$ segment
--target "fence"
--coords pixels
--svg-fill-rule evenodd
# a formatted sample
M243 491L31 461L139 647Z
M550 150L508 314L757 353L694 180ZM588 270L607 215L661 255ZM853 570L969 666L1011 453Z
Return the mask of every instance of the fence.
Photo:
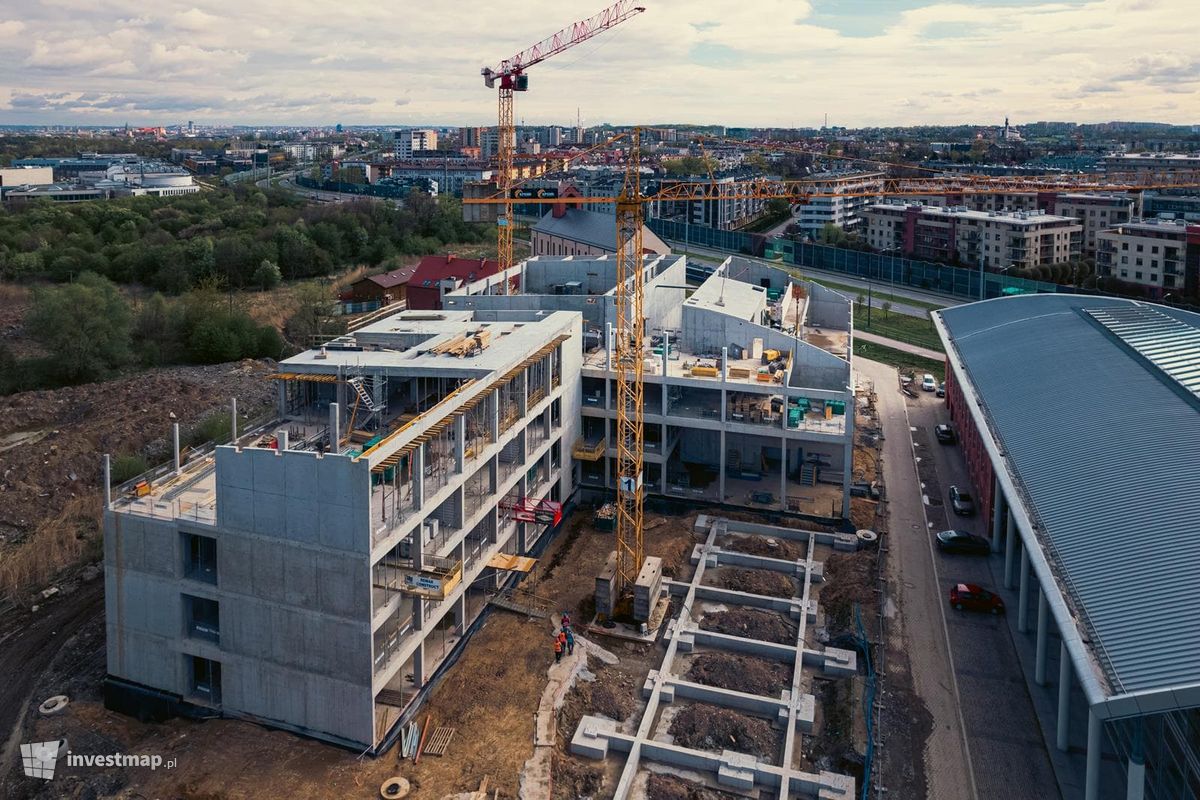
M871 656L871 643L863 624L860 605L855 603L855 616L859 649L865 663L866 678L862 700L866 733L866 750L864 758L860 800L867 800L870 791L875 739L875 700L877 692L876 672ZM886 647L886 643L880 640L880 648Z
M980 297L980 273L978 269L952 266L888 255L815 244L808 244L777 238L768 243L765 255L798 266L838 272L861 279L943 293L972 300ZM1053 293L1060 290L1056 284L993 273L985 273L985 296L989 298L1014 293Z

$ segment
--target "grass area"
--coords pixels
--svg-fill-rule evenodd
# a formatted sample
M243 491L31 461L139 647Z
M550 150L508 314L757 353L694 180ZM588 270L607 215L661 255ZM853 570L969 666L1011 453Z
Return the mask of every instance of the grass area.
M945 380L945 373L944 362L928 359L888 347L855 339L854 344L854 355L896 367L903 374L914 374L918 380L923 373L931 373L940 381Z
M855 308L855 329L866 331L871 333L940 352L944 351L942 343L936 332L931 319L909 316L892 311L885 313L881 308L873 308L870 315L871 325L867 324L867 308Z
M695 253L687 253L685 248L684 253L689 260L695 260L718 265L723 263L724 259Z
M768 231L790 218L790 214L779 214L766 216L738 230L744 233L759 233Z

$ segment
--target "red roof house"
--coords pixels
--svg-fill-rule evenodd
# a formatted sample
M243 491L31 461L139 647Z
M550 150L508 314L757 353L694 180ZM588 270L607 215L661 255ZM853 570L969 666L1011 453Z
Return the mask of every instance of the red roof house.
M466 259L450 254L443 256L427 256L421 259L407 285L407 301L409 309L426 310L440 309L442 296L445 291L450 291L464 284L497 274L499 270L499 262L485 259Z

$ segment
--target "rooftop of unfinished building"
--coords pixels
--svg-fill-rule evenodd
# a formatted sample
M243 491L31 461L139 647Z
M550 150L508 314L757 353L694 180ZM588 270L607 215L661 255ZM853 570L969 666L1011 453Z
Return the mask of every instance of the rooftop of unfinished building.
M280 372L292 372L336 374L340 369L419 370L488 373L519 362L541 347L570 321L571 313L528 311L483 312L443 311L400 311L331 340L321 347L308 350L280 362Z

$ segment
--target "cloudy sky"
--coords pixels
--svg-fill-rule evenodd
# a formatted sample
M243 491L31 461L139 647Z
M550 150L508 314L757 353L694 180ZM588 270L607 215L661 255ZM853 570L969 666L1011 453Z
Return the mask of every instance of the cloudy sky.
M573 123L578 106L585 123L677 122L761 126L815 126L823 121L846 126L902 124L1055 120L1146 120L1200 124L1200 0L740 0L645 0L647 12L531 70L531 91L518 97L517 117L529 124ZM274 123L495 124L495 95L484 88L478 71L597 11L606 0L528 0L506 3L351 0L5 0L0 15L0 124L53 123L103 124Z

